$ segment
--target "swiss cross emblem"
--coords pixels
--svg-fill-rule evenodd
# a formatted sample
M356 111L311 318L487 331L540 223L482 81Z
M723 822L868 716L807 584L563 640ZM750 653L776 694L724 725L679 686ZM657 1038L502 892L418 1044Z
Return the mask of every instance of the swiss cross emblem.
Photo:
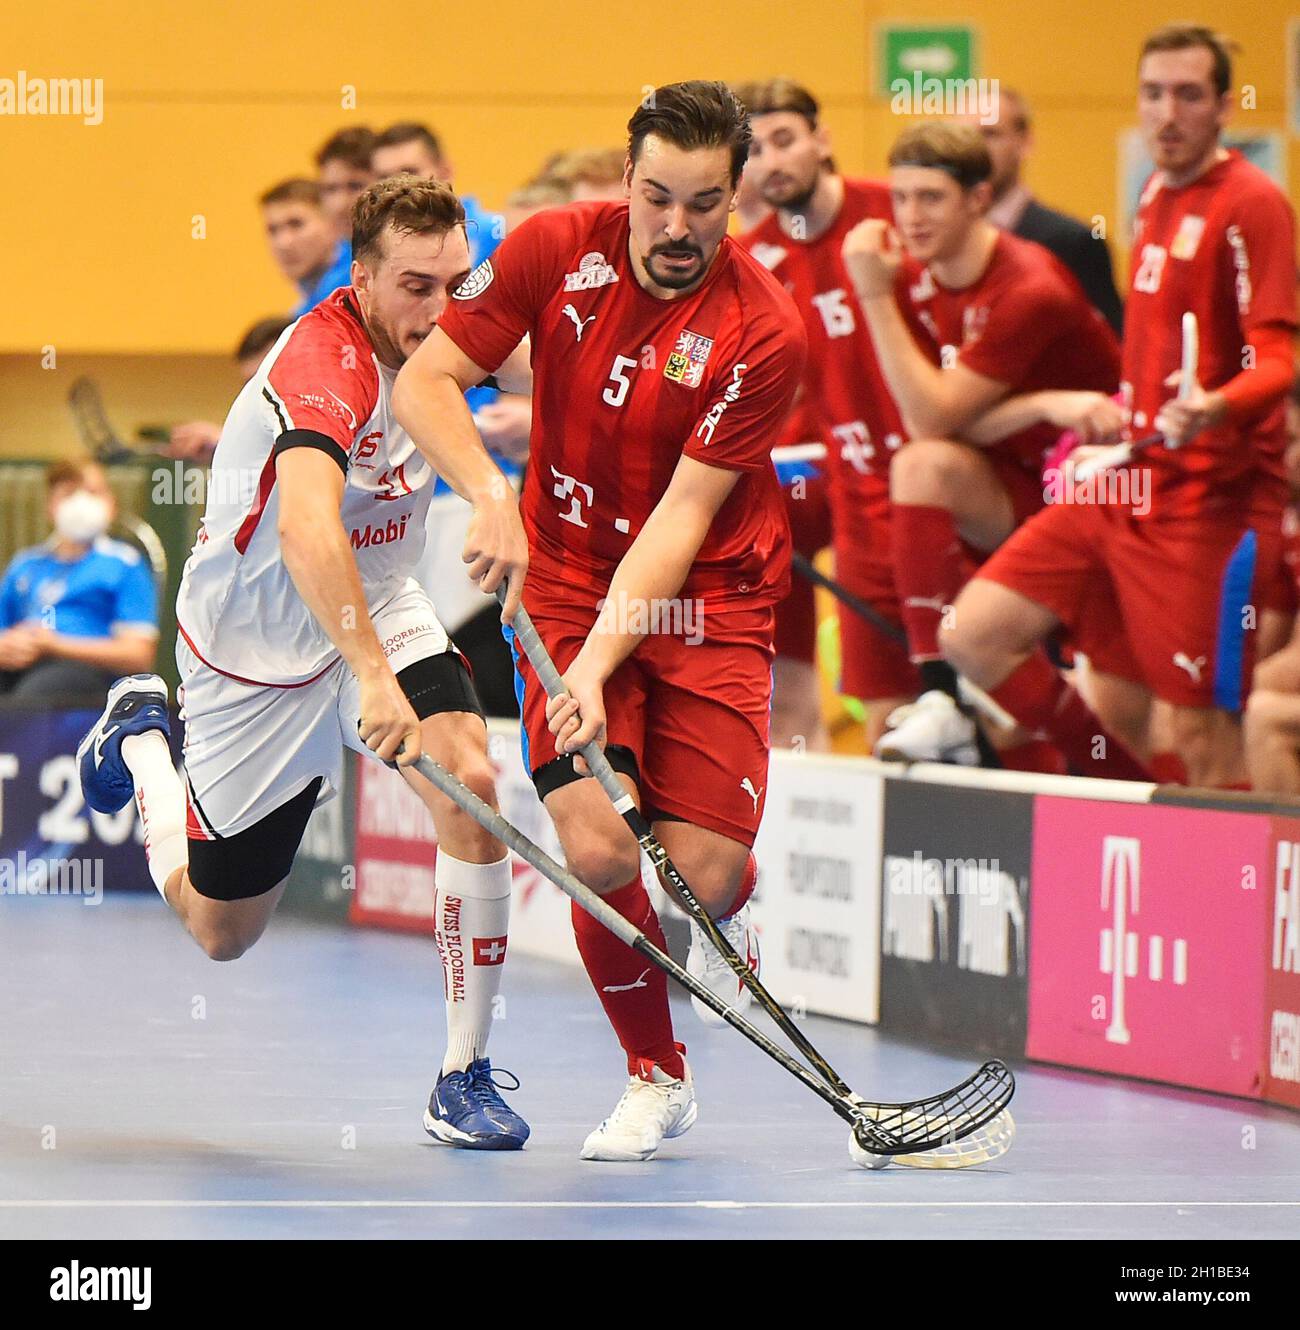
M503 965L507 947L507 936L485 938L473 937L473 961L475 965Z
M668 358L664 371L666 377L687 387L699 387L714 340L689 330L683 330L678 336L674 349Z

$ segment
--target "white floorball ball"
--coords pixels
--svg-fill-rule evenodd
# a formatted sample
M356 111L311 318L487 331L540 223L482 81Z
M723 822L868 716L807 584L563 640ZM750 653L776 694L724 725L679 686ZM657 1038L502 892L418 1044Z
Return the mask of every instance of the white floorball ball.
M891 1156L878 1154L866 1150L859 1144L855 1133L851 1130L849 1141L849 1155L856 1166L872 1170L879 1170L888 1166L891 1161Z

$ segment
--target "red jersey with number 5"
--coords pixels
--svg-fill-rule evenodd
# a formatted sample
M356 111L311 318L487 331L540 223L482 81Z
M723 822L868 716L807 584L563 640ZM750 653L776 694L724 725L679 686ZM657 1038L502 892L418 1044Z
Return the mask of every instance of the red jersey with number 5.
M1200 176L1182 188L1169 189L1158 172L1143 191L1135 222L1132 283L1125 314L1123 375L1131 400L1135 436L1150 435L1160 407L1177 393L1165 380L1181 367L1181 318L1187 310L1197 315L1199 330L1199 383L1210 392L1242 372L1248 334L1266 324L1296 327L1294 217L1288 201L1267 175L1233 151ZM1285 439L1284 403L1280 401L1259 416L1203 431L1177 450L1152 448L1143 455L1153 474L1151 518L1186 516L1211 510L1276 519L1287 497L1281 462Z
M701 286L683 298L660 300L640 287L630 262L627 204L599 202L549 209L521 225L456 291L439 325L471 360L489 371L499 365L525 334L531 335L534 388L530 459L521 509L530 543L530 579L571 597L604 595L617 566L666 490L681 456L743 473L716 516L679 595L714 605L766 605L781 599L788 585L790 536L771 456L801 375L807 343L791 300L766 271L729 238L724 240Z

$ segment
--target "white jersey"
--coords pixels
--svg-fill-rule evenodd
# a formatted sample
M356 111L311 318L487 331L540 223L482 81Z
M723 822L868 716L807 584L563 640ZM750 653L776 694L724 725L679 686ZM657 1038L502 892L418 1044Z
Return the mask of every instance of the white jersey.
M179 632L197 658L222 673L245 682L283 686L302 683L327 670L339 654L298 593L283 562L278 532L279 493L274 457L287 446L312 446L329 454L346 474L340 513L360 572L367 608L372 615L403 589L421 554L434 473L392 414L390 398L395 373L377 363L350 287L340 288L287 329L236 399L225 422L212 464L207 505L195 546L185 566L177 602Z

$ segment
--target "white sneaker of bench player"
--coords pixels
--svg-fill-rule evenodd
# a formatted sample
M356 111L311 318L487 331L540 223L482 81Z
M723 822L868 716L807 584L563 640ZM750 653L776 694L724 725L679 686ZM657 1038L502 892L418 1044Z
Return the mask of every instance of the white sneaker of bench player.
M896 709L889 718L888 728L875 745L875 756L887 761L934 761L966 766L979 765L975 721L963 712L949 695L939 690L932 690L923 694L915 702Z

